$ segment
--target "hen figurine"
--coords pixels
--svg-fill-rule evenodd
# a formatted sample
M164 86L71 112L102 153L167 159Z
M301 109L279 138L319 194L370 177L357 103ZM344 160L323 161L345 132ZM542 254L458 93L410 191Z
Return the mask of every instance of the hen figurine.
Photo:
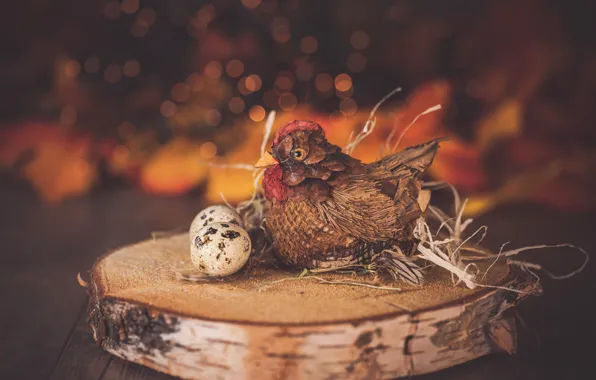
M424 213L428 200L427 190L421 190L422 175L432 162L439 146L439 139L409 148L369 164L364 164L342 152L339 147L328 142L321 126L313 122L299 120L284 124L275 135L271 152L266 152L254 166L265 169L263 180L264 195L272 203L265 220L265 227L270 234L277 254L284 263L296 268L316 269L339 268L371 264L394 278L417 284L423 283L420 268L408 257L415 251L418 243L412 235L417 219Z

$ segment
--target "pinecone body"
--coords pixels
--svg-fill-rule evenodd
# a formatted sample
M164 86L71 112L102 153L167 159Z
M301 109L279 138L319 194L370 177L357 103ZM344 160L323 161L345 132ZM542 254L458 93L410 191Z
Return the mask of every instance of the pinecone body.
M263 181L265 194L272 204L265 220L265 225L271 236L278 256L283 262L292 267L314 269L340 267L375 262L388 270L391 275L416 283L421 281L415 266L407 257L416 249L417 243L413 235L415 224L424 211L418 201L423 173L432 161L438 147L437 140L411 148L366 165L341 152L340 148L327 142L319 125L310 122L296 121L287 124L280 129L274 141L273 150Z

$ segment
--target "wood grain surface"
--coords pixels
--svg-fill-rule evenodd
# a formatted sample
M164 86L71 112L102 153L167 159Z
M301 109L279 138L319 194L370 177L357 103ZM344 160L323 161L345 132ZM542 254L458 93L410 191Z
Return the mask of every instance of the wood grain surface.
M2 264L0 268L0 284L4 290L3 309L0 318L1 346L0 379L167 379L171 377L111 356L94 345L91 334L85 328L86 292L76 283L76 275L89 269L96 258L108 251L149 237L151 232L174 229L188 223L203 206L199 197L161 198L148 196L133 190L112 188L54 206L42 205L27 188L18 184L0 183L0 240L2 244ZM425 380L448 379L583 379L594 374L593 343L596 333L593 317L596 307L596 266L591 262L584 272L568 281L543 280L545 295L523 302L518 311L523 323L518 320L520 336L519 351L516 355L493 355L434 374L417 377ZM486 244L495 251L506 241L511 241L511 246L569 242L583 247L590 252L596 251L596 239L593 231L596 224L596 215L589 212L577 214L548 210L532 205L505 206L478 219L478 223L490 226ZM580 263L572 251L547 250L527 255L533 260L542 263L554 271L565 271Z

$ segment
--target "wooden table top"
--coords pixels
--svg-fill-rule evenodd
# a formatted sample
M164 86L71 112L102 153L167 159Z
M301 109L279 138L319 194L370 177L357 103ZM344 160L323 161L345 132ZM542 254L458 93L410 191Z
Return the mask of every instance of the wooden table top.
M70 200L54 207L42 204L29 189L20 186L0 184L0 240L2 244L2 260L0 280L4 296L0 327L1 344L0 379L172 379L167 376L107 354L94 345L86 324L86 310L87 296L84 289L77 285L76 276L80 271L83 277L96 258L109 250L147 238L152 231L170 230L186 225L203 206L200 197L163 198L150 196L131 189L114 188L101 190L86 197ZM519 308L520 347L517 355L491 355L438 373L417 377L421 379L580 379L595 371L593 343L596 336L596 325L592 322L596 308L596 264L590 263L584 272L572 279L555 281L543 277L545 295L525 301ZM505 206L477 219L477 225L488 224L489 232L485 242L489 248L498 250L502 243L510 241L510 248L538 244L574 243L591 252L596 251L596 216L592 213L572 214L530 205ZM570 250L558 251L552 249L531 253L526 256L556 272L568 271L580 263L581 257Z

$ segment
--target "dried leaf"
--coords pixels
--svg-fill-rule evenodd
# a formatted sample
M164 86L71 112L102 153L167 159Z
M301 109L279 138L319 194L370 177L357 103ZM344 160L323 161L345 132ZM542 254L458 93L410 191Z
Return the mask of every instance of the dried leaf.
M191 142L182 138L174 138L153 155L153 157L142 167L140 175L140 182L143 189L149 192L158 194L173 195L182 194L198 186L206 180L208 173L208 168L204 165L200 165L201 155L199 150L200 144Z
M35 149L35 159L23 169L23 174L31 183L40 196L45 200L52 203L57 202L67 197L81 194L89 190L96 179L96 166L94 162L89 161L90 139L70 141L66 140L60 143L52 141L43 143Z

